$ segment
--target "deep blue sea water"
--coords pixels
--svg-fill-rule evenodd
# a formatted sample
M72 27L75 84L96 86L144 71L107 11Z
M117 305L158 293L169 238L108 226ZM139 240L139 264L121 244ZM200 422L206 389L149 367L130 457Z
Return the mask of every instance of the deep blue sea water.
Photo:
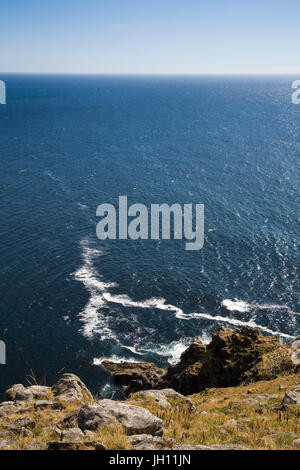
M97 366L103 358L151 361L165 367L176 360L194 336L208 342L212 332L220 325L236 328L245 325L257 326L266 334L279 334L284 342L300 333L299 311L299 195L300 107L291 103L291 83L295 77L141 77L0 75L7 85L7 105L0 105L1 205L0 234L1 286L0 337L7 345L7 365L0 367L0 392L13 383L24 383L24 376L32 369L38 378L47 375L47 384L52 384L62 369L78 374L94 392L111 393L106 374ZM201 251L185 251L184 241L122 240L99 241L96 236L96 207L103 203L118 204L119 195L127 195L129 204L142 203L149 207L151 203L203 203L205 207L205 244Z

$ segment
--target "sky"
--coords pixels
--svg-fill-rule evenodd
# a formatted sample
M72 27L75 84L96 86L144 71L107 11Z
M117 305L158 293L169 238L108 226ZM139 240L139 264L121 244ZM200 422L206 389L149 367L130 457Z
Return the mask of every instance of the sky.
M0 73L14 72L23 73L82 73L117 74L296 74L300 71L300 0L102 0L0 0Z

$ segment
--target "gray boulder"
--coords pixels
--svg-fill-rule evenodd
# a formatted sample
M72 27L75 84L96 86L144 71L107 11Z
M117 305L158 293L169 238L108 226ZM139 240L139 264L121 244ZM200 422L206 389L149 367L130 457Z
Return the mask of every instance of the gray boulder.
M81 442L84 438L85 436L81 429L77 427L78 428L72 428L64 430L61 433L60 439L64 442Z
M157 390L148 390L140 391L139 393L142 398L152 398L160 407L167 408L171 407L171 403L170 400L181 400L188 405L189 410L191 411L195 409L191 400L191 399L187 398L183 395L170 388L165 389Z
M300 384L299 384L285 394L282 403L282 408L285 409L292 405L300 406Z
M49 387L36 385L25 387L21 384L15 384L9 389L5 392L5 401L33 401L39 399L48 399Z
M153 415L148 411L141 407L118 402L111 400L105 399L95 403L86 405L81 408L78 415L78 426L83 430L95 430L100 427L107 424L119 423L123 425L126 430L128 435L139 434L149 434L159 436L163 434L163 421Z

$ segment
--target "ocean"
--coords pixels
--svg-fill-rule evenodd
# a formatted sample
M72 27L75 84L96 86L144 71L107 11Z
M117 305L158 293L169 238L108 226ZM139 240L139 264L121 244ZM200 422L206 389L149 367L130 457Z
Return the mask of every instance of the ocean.
M139 361L150 361L164 367L176 362L193 337L209 342L212 333L221 325L236 328L248 325L259 328L265 335L278 335L285 342L300 334L299 275L299 195L300 107L291 102L291 83L296 77L122 76L0 75L7 85L7 105L0 105L0 139L1 173L0 267L1 283L0 340L6 341L7 365L0 365L0 394L13 383L25 383L25 376L33 372L37 379L52 385L62 371L77 373L93 393L113 397L115 386L99 365L103 359ZM117 206L120 195L127 195L129 204L205 204L205 240L200 251L186 251L182 240L99 240L96 235L96 207L104 202Z

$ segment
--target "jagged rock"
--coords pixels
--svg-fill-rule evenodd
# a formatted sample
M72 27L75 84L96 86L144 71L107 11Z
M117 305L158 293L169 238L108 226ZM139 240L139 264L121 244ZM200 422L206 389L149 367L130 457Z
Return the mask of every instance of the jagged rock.
M163 437L153 436L146 434L142 434L140 435L135 435L128 437L128 439L132 445L132 450L167 450L175 448L177 444L175 440Z
M211 342L206 346L199 340L195 340L181 356L179 363L169 368L162 381L162 386L172 388L186 395L199 392L206 388L234 386L244 383L261 380L270 380L282 374L293 373L299 368L291 360L292 349L290 345L284 345L280 343L277 337L263 336L259 330L249 327L236 330L220 327L218 331L213 333Z
M300 448L300 439L295 439L292 444L293 444L294 447L299 448Z
M78 408L75 410L58 423L58 426L64 428L73 428L78 426L78 416L80 409L81 408Z
M48 399L49 387L36 385L25 387L21 384L16 384L6 391L4 396L6 401L31 401L41 399Z
M23 450L28 451L35 451L46 450L47 448L47 444L44 442L36 442L25 446L23 449Z
M122 386L123 389L126 396L141 390L154 389L159 387L161 378L165 375L166 371L158 367L152 363L136 363L128 362L116 363L109 361L102 361L101 366L111 373L114 379L116 384Z
M282 409L286 409L290 406L292 405L296 406L300 406L300 384L299 384L285 394L283 398L282 405Z
M150 390L140 391L139 394L142 399L152 398L158 405L164 408L168 408L172 406L170 400L183 401L188 407L190 411L196 410L190 398L188 398L172 389L162 389L160 390Z
M79 442L83 440L85 436L81 429L77 427L78 428L72 428L64 430L61 433L61 441L66 442Z
M62 378L52 387L52 391L55 397L62 401L71 403L78 402L82 404L93 400L92 395L83 382L74 374L67 373L62 376Z
M163 435L163 421L153 415L145 409L138 406L130 405L111 400L105 399L95 403L83 406L80 410L78 416L78 426L83 430L95 430L103 425L115 423L121 423L125 428L128 435L137 434L142 434Z

